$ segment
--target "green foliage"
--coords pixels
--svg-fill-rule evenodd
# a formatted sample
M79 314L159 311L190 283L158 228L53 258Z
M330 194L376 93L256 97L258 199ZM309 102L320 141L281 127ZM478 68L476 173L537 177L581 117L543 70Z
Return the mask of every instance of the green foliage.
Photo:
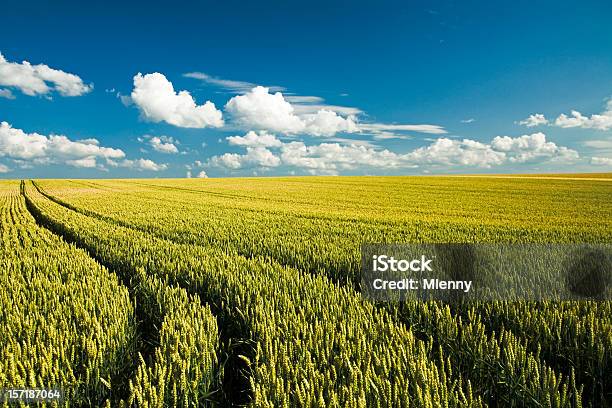
M43 186L52 198L78 212L179 243L217 248L249 258L263 257L270 262L329 277L334 281L359 287L360 247L361 242L530 242L551 243L612 241L612 189L608 180L545 179L515 178L368 177L310 178L272 179L188 180L64 182L44 181ZM407 324L419 339L432 339L431 349L437 352L438 346L453 365L456 377L472 380L472 389L490 403L517 400L536 393L541 400L547 398L549 384L557 384L555 389L566 387L570 395L576 394L569 385L573 376L578 384L584 385L584 401L595 404L609 403L611 398L612 333L609 302L535 304L530 301L502 304L465 305L452 311L443 305L415 303L381 305L393 315L396 322ZM507 343L514 345L509 359L498 358L496 352Z
M116 269L138 271L140 267L150 274L185 288L210 304L222 328L236 338L254 343L254 348L242 359L248 363L245 372L250 388L251 404L255 406L310 406L319 404L342 406L420 406L424 407L465 405L478 406L481 402L469 392L469 383L453 380L449 374L450 367L440 367L428 357L427 343L416 340L408 329L394 323L386 312L373 306L348 287L335 286L324 277L307 274L269 262L261 258L249 259L217 248L178 244L132 229L114 225L70 210L47 199L32 188L27 188L32 210L40 221L56 232L78 242L97 258Z
M0 388L61 388L64 392L63 406L124 406L153 407L214 405L214 393L219 388L217 354L219 343L216 321L208 307L202 306L198 297L188 295L185 290L173 287L138 270L129 276L130 287L138 314L127 290L113 274L96 262L84 251L66 243L55 235L37 225L27 209L17 183L0 183L0 283L3 289L0 299ZM146 360L141 354L146 348L153 348ZM137 315L146 321L137 322ZM142 337L146 325L147 337ZM143 342L155 342L147 347Z
M606 406L612 403L612 327L611 302L488 302L453 304L413 302L372 304L359 294L360 243L368 242L550 242L612 242L612 189L607 179L565 179L446 177L372 177L310 178L207 180L44 181L22 186L30 210L40 224L88 252L79 251L33 223L11 184L9 189L23 220L4 216L7 231L23 228L23 234L2 233L13 253L49 259L49 253L14 246L33 230L78 253L112 279L116 279L90 257L120 276L132 295L123 319L129 323L116 335L125 337L128 345L114 358L107 353L99 365L112 368L106 376L75 377L88 397L112 405L148 407L243 404L253 406L421 406L531 406L554 407ZM65 366L82 371L83 361L68 361ZM117 282L117 291L126 296L126 288ZM71 279L85 273L78 268ZM4 324L0 310L0 334ZM54 350L68 345L47 346ZM88 405L72 397L77 405Z
M142 309L147 321L140 324L156 327L161 321L159 332L159 346L154 350L153 361L149 363L139 354L140 364L137 369L135 378L130 380L130 394L127 405L142 407L185 407L214 405L213 394L219 386L216 375L218 366L217 353L219 342L216 320L207 307L202 307L198 296L189 296L184 289L170 287L161 280L147 276L143 269L138 269L134 275L133 284Z
M18 183L4 183L0 184L0 297L0 388L15 388L58 387L65 391L66 406L101 406L105 400L114 398L116 389L107 385L124 378L135 346L135 325L132 306L127 290L121 286L117 278L91 259L87 254L37 226L25 207L25 202L19 194Z

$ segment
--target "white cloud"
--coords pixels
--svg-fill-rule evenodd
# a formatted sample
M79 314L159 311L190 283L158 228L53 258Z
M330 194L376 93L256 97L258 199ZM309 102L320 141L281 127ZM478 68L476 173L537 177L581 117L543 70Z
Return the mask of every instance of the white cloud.
M332 136L339 132L350 133L358 132L359 128L352 117L345 118L338 116L335 112L328 110L320 110L315 114L304 115L303 120L305 124L305 132L314 136Z
M254 131L250 131L244 136L231 136L226 138L230 145L243 146L249 146L253 147L257 146L262 147L281 147L282 142L275 137L277 136L261 131L258 133Z
M53 135L47 136L36 133L26 133L22 130L14 128L6 122L0 122L0 157L7 157L14 160L25 160L32 161L38 164L63 163L77 167L96 167L96 158L107 159L119 159L125 156L124 152L119 149L100 146L96 139L88 139L73 141L62 135Z
M207 174L204 170L203 170L198 173L197 178L209 178Z
M324 99L318 96L302 95L284 95L284 99L293 105L294 111L297 115L310 114L315 114L320 110L329 110L345 116L353 116L363 113L360 109L351 107L332 105L324 103ZM259 85L255 83L244 81L223 79L201 72L192 72L182 75L185 77L198 79L208 84L216 86L237 94L246 94ZM286 88L279 86L269 86L265 86L271 93L280 92L284 92Z
M159 164L149 159L141 159L143 158L136 160L135 159L133 167L137 169L143 170L156 171L161 171L167 169L167 165L165 164Z
M11 169L7 166L3 164L0 163L0 173L6 173L11 171Z
M328 104L322 97L311 95L282 94L285 88L276 86L266 87L250 82L223 79L201 72L189 72L183 76L198 79L206 83L240 94L231 98L225 105L225 111L232 118L231 125L246 130L261 130L288 135L302 134L325 137L330 137L340 133L355 133L359 132L371 135L378 139L386 139L395 138L402 139L410 137L400 132L418 132L432 134L443 134L447 133L443 126L426 124L406 124L358 123L358 117L364 113L360 108ZM461 122L470 123L475 119L469 119ZM349 95L342 92L342 96Z
M407 135L398 134L393 132L383 131L378 131L371 136L376 140L381 140L398 139L402 139L404 140L411 139L411 137Z
M161 153L170 154L175 154L179 152L178 147L175 145L179 143L171 137L165 136L153 136L148 138L148 144L156 151Z
M574 150L562 146L558 146L553 142L548 142L544 133L540 132L528 135L524 135L514 138L507 136L499 136L494 138L491 145L495 150L508 153L510 161L519 163L531 161L538 159L549 159L555 161L571 161L579 158L578 153Z
M209 160L208 165L216 167L223 167L229 169L240 169L242 166L242 159L244 155L233 153L226 153L219 156L214 156Z
M141 171L162 171L167 169L167 164L159 164L149 159L139 158L141 159L132 160L126 159L119 161L107 160L107 163L112 167L120 167L129 168Z
M139 73L134 77L134 88L131 94L131 99L139 108L143 117L154 122L164 121L174 126L190 128L220 127L224 124L221 111L217 110L214 104L210 101L198 106L189 92L184 90L176 93L171 82L161 73L155 73L143 75Z
M120 101L124 106L128 107L134 104L134 103L130 95L124 95L119 92L116 93L116 98L120 100Z
M591 164L596 165L612 167L612 158L602 157L592 157L591 160Z
M543 114L536 113L531 115L527 118L526 119L519 122L520 125L523 125L529 127L534 127L547 124L550 122L545 117Z
M0 98L11 99L15 99L15 97L10 89L0 89Z
M276 167L281 164L281 160L265 147L258 146L256 147L247 147L244 155L233 153L227 153L220 156L215 156L210 159L208 163L210 166L221 167L235 170L237 169L253 167Z
M475 122L475 119L473 118L467 118L469 119L464 119L459 122L466 124L467 124Z
M257 86L257 84L245 81L231 80L224 79L220 78L201 72L193 72L182 75L185 77L197 79L201 80L209 84L215 85L228 90L235 93L245 93L249 91L253 88ZM274 92L279 91L284 91L285 88L277 86L269 86L268 88Z
M306 169L312 172L321 174L321 170L326 174L337 174L338 170L350 170L362 166L367 167L390 168L411 167L404 162L401 156L387 150L378 150L371 147L360 145L342 145L338 143L324 143L317 145L307 146L302 142L291 142L283 145L280 155L283 164Z
M32 65L26 61L20 63L8 62L0 52L0 86L12 87L18 89L23 93L30 96L50 94L52 91L56 91L63 96L79 96L89 92L93 89L93 85L84 83L82 79L76 75L52 68L44 64Z
M287 134L298 133L304 130L305 126L301 119L294 113L294 109L292 105L284 99L282 93L278 92L273 94L269 93L269 89L261 86L257 86L245 94L236 96L230 99L225 106L226 111L230 114L236 123L247 128L254 128L258 130L265 130Z
M93 156L89 156L81 159L67 160L65 163L74 167L89 168L95 168L97 165L96 158Z
M350 138L338 137L334 137L326 139L326 142L330 143L335 142L339 143L343 145L351 145L371 147L375 148L379 146L374 142L367 140L354 139Z
M446 138L439 138L428 146L419 148L407 154L406 159L411 162L419 164L427 164L453 166L463 166L489 168L494 165L499 165L504 163L505 159L505 153L494 151L489 145L469 139L457 140L453 140Z
M583 142L584 145L588 147L604 150L612 150L612 138L608 138L610 139L596 140L588 140Z
M573 128L577 127L582 128L602 130L607 130L612 129L612 100L609 100L606 106L606 110L600 114L594 114L590 116L583 116L579 111L573 110L571 112L571 116L563 114L559 115L554 123L557 126L564 128Z
M276 167L281 165L300 168L312 173L321 174L337 174L343 170L366 169L405 169L431 166L453 168L465 168L470 167L489 168L509 163L574 161L579 157L576 151L547 141L544 133L536 133L513 138L505 136L494 138L489 144L469 139L457 140L446 138L435 139L430 144L403 154L394 152L364 143L347 139L336 139L342 143L326 143L307 145L303 141L282 142L275 138L273 144L269 143L265 146L259 143L259 136L253 132L249 138L234 137L239 141L233 145L247 146L246 154L229 153L211 158L205 165L226 168L232 170L254 167Z
M377 133L375 132L404 131L413 131L421 133L434 134L446 134L447 132L443 127L438 125L424 124L415 125L409 124L394 124L374 123L369 124L360 124L359 126L362 131L366 132L370 132Z
M441 126L425 124L419 125L371 123L365 124L358 123L355 115L362 112L356 108L338 107L331 105L309 103L321 99L313 96L289 96L285 98L281 92L271 93L268 88L257 86L245 94L236 96L230 99L225 106L225 110L233 118L233 123L243 128L261 130L289 135L296 134L331 137L339 133L354 133L359 132L371 134L375 136L381 135L387 138L397 131L413 131L432 134L443 134L448 133ZM406 135L395 135L395 137L402 138ZM289 102L294 101L295 105Z
M554 121L550 121L545 118L543 114L537 114L531 115L526 119L518 123L530 127L548 124L563 128L577 128L603 130L608 130L612 129L612 99L608 99L604 111L599 114L595 114L587 116L576 110L572 110L569 115L565 114L560 114Z
M341 106L322 103L323 99L321 97L321 103L316 103L308 102L309 99L313 100L319 97L309 96L286 96L285 99L291 103L294 108L295 113L299 115L315 114L321 110L325 110L334 112L340 115L349 116L355 116L365 113L360 109L355 107Z
M324 102L324 99L320 97L316 96L310 96L292 95L288 95L284 97L287 101L293 104L301 104L299 103L308 104L319 104Z

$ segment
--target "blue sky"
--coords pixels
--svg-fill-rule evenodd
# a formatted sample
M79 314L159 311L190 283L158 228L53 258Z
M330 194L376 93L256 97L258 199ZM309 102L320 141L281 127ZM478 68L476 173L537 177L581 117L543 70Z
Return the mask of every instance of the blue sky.
M125 4L108 2L85 6L78 2L4 2L0 30L0 134L0 177L170 177L329 174L402 174L612 171L612 34L612 4L606 1L562 2L513 2L503 5L483 1L441 2L257 2L175 2L170 6L153 2Z

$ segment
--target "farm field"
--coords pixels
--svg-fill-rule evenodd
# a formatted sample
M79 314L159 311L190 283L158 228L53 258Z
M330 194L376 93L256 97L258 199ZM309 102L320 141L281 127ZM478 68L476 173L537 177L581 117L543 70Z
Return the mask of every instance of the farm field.
M2 242L0 277L5 288L0 299L0 388L61 386L65 393L64 406L339 406L397 407L486 406L598 407L612 404L612 301L549 302L480 302L456 305L437 302L373 303L360 295L360 247L362 243L612 243L612 174L512 177L311 177L220 179L32 180L0 182L0 231Z

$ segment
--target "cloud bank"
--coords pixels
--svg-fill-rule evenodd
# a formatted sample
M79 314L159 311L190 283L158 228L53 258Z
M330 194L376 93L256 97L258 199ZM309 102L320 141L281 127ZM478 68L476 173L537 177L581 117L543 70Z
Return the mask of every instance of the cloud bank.
M427 145L402 154L368 145L351 143L326 143L307 145L301 141L282 142L272 134L249 132L244 136L233 136L226 138L231 145L246 147L246 154L230 153L211 157L206 164L207 166L235 170L251 168L271 168L283 165L298 168L313 174L336 174L340 171L361 168L368 169L413 169L419 167L425 168L441 166L460 168L489 168L510 163L543 162L571 162L579 158L578 152L548 141L543 133L536 133L517 137L501 136L496 137L488 144L469 139L457 140L446 138L439 138Z
M604 111L599 114L585 115L576 110L572 110L570 114L561 114L554 120L549 120L542 114L535 114L531 115L526 119L518 123L530 127L545 125L549 125L564 128L572 128L593 129L606 131L612 129L612 99L609 99L606 104Z
M85 84L79 76L59 70L51 68L44 64L32 65L27 60L21 63L9 62L0 52L0 86L11 87L19 90L24 94L31 96L42 95L47 95L54 91L65 97L79 96L89 92L93 89L93 84ZM14 98L11 92L6 90L0 90L0 95L10 99Z
M160 165L146 159L132 160L125 159L125 153L119 149L101 146L98 140L92 139L72 140L63 135L44 135L36 133L27 133L20 129L14 128L8 123L3 121L0 125L0 157L8 158L23 167L34 165L63 164L74 167L83 168L95 168L104 169L106 164L115 167L130 167L140 169L157 171L165 169L167 165Z
M27 133L20 129L13 128L8 122L0 122L0 157L5 157L16 160L26 160L38 164L63 163L75 167L96 167L98 159L117 159L125 157L123 150L100 146L96 139L87 139L74 141L63 135L53 135L47 136L36 133Z

